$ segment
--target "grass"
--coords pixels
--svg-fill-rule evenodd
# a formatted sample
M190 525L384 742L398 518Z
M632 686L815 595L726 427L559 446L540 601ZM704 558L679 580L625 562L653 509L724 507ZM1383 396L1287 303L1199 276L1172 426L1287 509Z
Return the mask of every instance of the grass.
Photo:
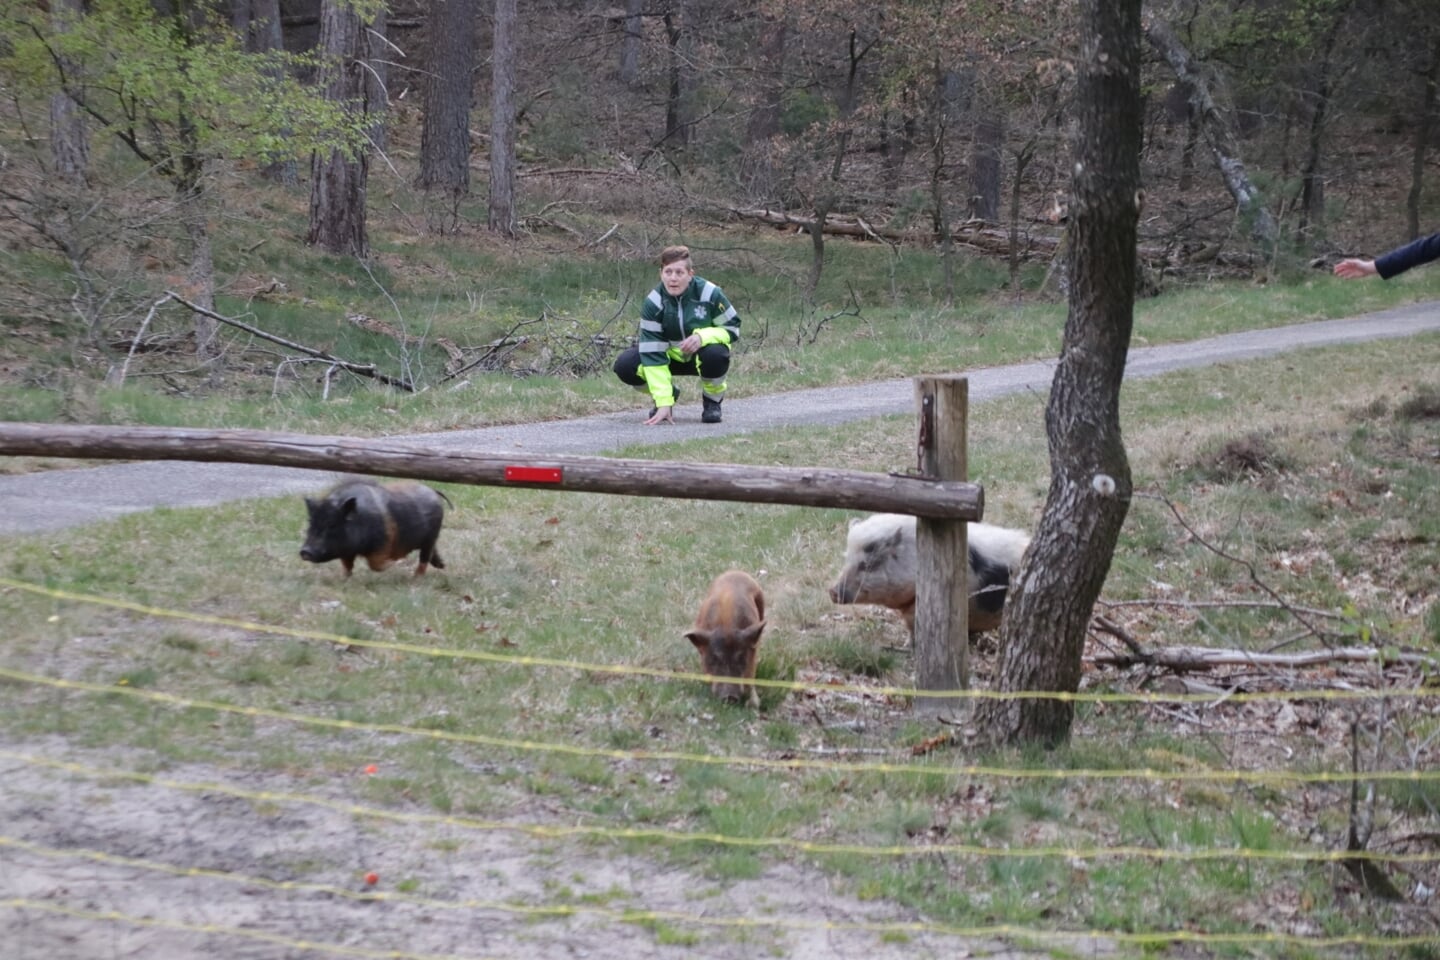
M413 395L343 374L326 384L322 367L281 362L289 353L227 328L227 358L219 369L198 369L181 347L138 353L124 387L101 386L106 369L120 365L136 322L116 322L111 345L84 345L61 322L39 325L0 306L0 329L8 332L0 388L0 416L11 420L256 428L369 436L540 420L634 407L636 398L609 375L609 362L634 331L639 301L655 282L654 255L662 241L686 240L696 251L699 272L724 286L742 315L743 329L733 386L747 395L980 367L1057 355L1066 305L1036 295L1045 265L1026 267L1018 299L1003 270L987 259L961 256L954 303L935 286L938 264L932 251L832 241L814 306L798 293L811 257L808 241L764 231L722 233L698 227L661 239L643 224L625 223L615 246L592 253L550 246L541 238L526 246L500 246L479 238L412 235L403 218L373 223L375 256L365 265L303 247L305 197L271 188L264 198L242 194L230 200L235 211L215 237L222 287L216 309L279 336L412 380L419 389ZM1224 283L1178 286L1136 305L1135 344L1156 344L1315 319L1346 316L1440 296L1440 272L1419 270L1388 282L1344 282L1315 272L1286 274L1265 285ZM505 373L473 372L447 380L447 342L476 360L486 345L514 331L526 337ZM9 265L41 288L57 287L53 263L37 253L15 253ZM185 337L190 325L185 311L160 312L150 330L159 337ZM596 335L610 339L566 369L544 372L555 359Z
M0 667L103 686L104 695L1 680L0 723L16 738L125 750L161 765L205 762L242 779L248 771L281 772L312 788L376 763L359 796L374 806L747 838L906 847L913 856L859 856L652 839L613 841L619 849L695 868L719 885L756 877L776 857L811 860L853 895L902 903L934 921L972 927L1003 923L1043 930L1283 932L1289 904L1306 901L1320 929L1376 935L1412 928L1403 909L1362 899L1312 865L1241 859L1190 862L1128 857L925 855L939 843L1072 850L1123 843L1177 850L1334 848L1343 844L1348 792L1340 786L978 776L956 770L966 764L1042 772L1093 770L1347 769L1348 720L1377 725L1377 706L1242 704L1158 709L1130 704L1082 704L1072 745L1053 752L907 752L935 731L887 696L827 692L826 682L908 684L904 629L885 611L832 607L824 593L843 549L846 511L698 503L683 524L662 500L444 486L455 505L442 538L449 568L423 577L303 565L295 557L305 513L297 498L138 514L68 532L7 540L3 576L58 590L122 599L157 611L125 611L0 588ZM1362 641L1436 652L1440 421L1424 412L1436 391L1440 338L1424 337L1169 374L1126 385L1123 418L1138 489L1104 593L1105 601L1256 601L1273 590L1296 606L1334 612L1328 623ZM760 713L713 700L701 682L605 675L476 659L499 654L695 671L695 652L680 639L712 574L732 565L760 574L772 623L761 646L760 677L817 681L805 694L764 688ZM986 485L987 521L1031 527L1046 494L1042 399L1019 395L973 407L971 474ZM778 431L723 450L694 442L645 451L641 456L897 469L914 459L907 417L839 428ZM1201 643L1252 650L1297 648L1295 620L1264 608L1135 606L1106 611L1148 646ZM1053 349L1057 311L1037 308L945 325L920 316L912 333L942 354L968 333L978 365ZM1222 311L1265 324L1298 317L1261 307L1279 291L1191 291L1137 326L1150 341L1210 331ZM746 358L746 388L873 375L906 339L863 324L884 347L846 347L783 375L759 350ZM1431 765L1436 721L1420 704L1393 701L1382 734L1384 766ZM613 750L742 757L878 760L923 771L768 770L679 759L627 760ZM1433 829L1436 791L1426 784L1381 788L1383 842ZM1321 281L1285 300L1300 317L1362 287ZM1088 688L1124 692L1146 684L1148 674L1093 671ZM187 709L126 694L129 690L196 699L247 710ZM350 423L321 404L300 408L285 400L297 424ZM384 728L357 730L276 720L269 710ZM361 390L346 405L373 428L379 395ZM692 930L656 922L656 942L693 945ZM973 669L984 684L995 660L982 640ZM161 615L160 609L237 621L235 626ZM495 739L559 745L555 752L501 746ZM561 408L540 388L529 416ZM418 418L462 416L454 398ZM450 657L401 652L394 644L452 652ZM1436 886L1433 867L1420 865L1414 876ZM1398 295L1377 283L1363 296Z

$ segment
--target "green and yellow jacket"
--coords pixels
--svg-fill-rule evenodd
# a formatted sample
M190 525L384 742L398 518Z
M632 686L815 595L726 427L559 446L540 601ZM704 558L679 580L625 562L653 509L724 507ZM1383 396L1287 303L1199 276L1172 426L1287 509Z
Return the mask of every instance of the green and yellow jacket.
M699 335L703 345L735 343L739 338L740 318L722 290L714 284L696 275L678 297L670 295L661 282L653 289L642 304L638 346L641 364L640 371L657 406L673 405L672 380L669 366L672 360L684 361L687 357L677 348L692 332Z

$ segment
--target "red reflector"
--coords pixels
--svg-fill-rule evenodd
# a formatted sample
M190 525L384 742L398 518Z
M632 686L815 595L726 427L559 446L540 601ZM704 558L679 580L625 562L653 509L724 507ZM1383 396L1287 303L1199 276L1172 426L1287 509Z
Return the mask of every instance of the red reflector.
M506 480L516 482L547 483L562 483L562 470L558 468L516 466L505 466L504 476Z

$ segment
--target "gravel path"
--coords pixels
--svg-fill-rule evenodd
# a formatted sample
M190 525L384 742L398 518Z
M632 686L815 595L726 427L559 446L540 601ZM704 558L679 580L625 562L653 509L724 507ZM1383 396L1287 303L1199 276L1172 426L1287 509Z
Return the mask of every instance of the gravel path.
M680 405L676 427L648 428L639 423L635 411L556 421L394 437L408 443L479 452L529 451L539 455L594 455L630 446L756 432L783 426L825 426L914 411L913 382L908 378L842 387L810 389L769 396L745 396L743 375L725 406L725 421L718 425L700 425L696 403ZM0 477L0 536L56 530L160 506L200 506L247 498L314 492L336 479L334 474L289 468L234 464L152 461ZM1292 350L1409 336L1440 329L1440 302L1424 302L1352 318L1289 325L1161 346L1130 349L1126 377L1147 377L1181 369L1268 356ZM1048 391L1056 361L1048 360L966 371L972 404L1024 390Z

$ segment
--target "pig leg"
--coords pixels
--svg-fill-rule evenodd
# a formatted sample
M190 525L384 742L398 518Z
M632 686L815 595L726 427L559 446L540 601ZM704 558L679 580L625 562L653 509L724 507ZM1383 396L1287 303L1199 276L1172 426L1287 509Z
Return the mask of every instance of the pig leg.
M414 575L418 576L425 573L428 567L432 565L438 569L445 569L445 564L438 551L433 540L427 544L423 544L419 549L419 561Z
M346 578L352 576L355 558L354 556L340 557L340 559Z

